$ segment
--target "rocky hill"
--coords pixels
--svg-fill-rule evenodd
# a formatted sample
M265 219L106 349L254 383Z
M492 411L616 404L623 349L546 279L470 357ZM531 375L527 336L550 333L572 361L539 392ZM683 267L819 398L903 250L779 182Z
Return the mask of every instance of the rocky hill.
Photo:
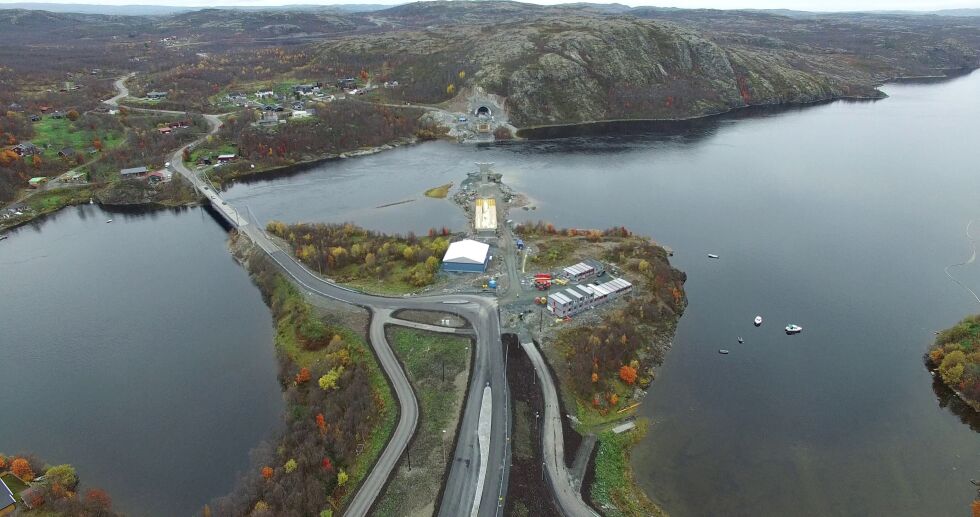
M377 13L387 20L407 17L410 13L433 22L429 28L355 36L320 44L318 58L324 63L337 63L346 68L382 69L405 84L404 100L434 103L444 101L467 86L477 86L506 98L511 122L520 127L621 119L676 119L721 112L748 105L803 103L843 97L880 97L876 87L892 77L915 75L934 75L946 69L975 68L980 58L980 20L966 18L841 16L802 19L763 13L669 10L631 10L629 15L598 13L593 8L567 9L528 7L511 2L453 5L458 19L466 19L471 25L440 24L438 5L409 5ZM473 25L481 16L485 23Z

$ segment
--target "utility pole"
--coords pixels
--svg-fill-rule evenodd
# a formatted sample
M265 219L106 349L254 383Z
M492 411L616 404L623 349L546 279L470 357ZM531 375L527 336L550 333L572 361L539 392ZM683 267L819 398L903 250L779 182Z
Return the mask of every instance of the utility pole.
M411 471L412 467L411 468L411 464L410 447L406 449L407 455L408 466L408 470Z
M445 465L447 461L446 455L445 444L445 435L446 431L444 428L442 431L442 440L441 440L443 459L443 464Z

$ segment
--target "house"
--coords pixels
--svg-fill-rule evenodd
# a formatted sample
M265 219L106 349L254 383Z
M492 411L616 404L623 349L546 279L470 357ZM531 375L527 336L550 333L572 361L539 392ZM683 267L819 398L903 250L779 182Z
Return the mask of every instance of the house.
M322 83L318 82L317 83L296 85L292 88L293 92L296 93L308 95L320 90L322 86Z
M47 177L34 177L29 180L29 186L32 188L38 189L49 181Z
M171 127L162 127L157 130L162 134L171 134L173 130Z
M77 153L73 148L69 147L64 147L58 152L58 156L64 158L68 159L69 158L73 158Z
M40 116L36 114L32 114L29 118L31 122L37 122L42 120L41 116Z
M180 129L190 127L191 122L187 120L182 120L180 121L172 122L168 124L168 127L172 129Z
M139 166L141 167L128 168L120 170L120 177L124 179L134 178L138 178L143 176L148 172L148 168L144 166Z
M304 110L295 110L291 113L292 118L298 119L307 118L310 116L310 113Z
M272 91L260 91L255 94L256 98L262 99L267 98L271 98L275 96L275 93Z
M3 480L4 479L0 478L0 516L3 516L11 514L16 510L16 499L13 493Z
M37 108L43 113L46 113L51 110L51 107L49 106L42 105Z
M59 111L55 111L50 114L50 118L57 119L62 119L66 117L66 113Z
M23 142L12 148L19 156L31 156L41 154L41 150L37 146L30 142Z
M219 164L228 163L233 161L238 157L234 154L222 154L217 157L217 160Z
M20 492L19 495L24 506L29 510L33 510L43 505L45 501L42 488L38 485L35 484Z
M257 122L262 125L271 124L278 124L278 115L272 110L262 112L261 119Z
M484 272L490 259L489 254L489 245L481 242L469 239L463 240L451 243L443 259L442 268L444 271L455 272Z
M14 102L9 105L8 109L11 111L22 111L22 106L18 103Z
M303 110L305 107L305 105L301 102L297 102L293 104L293 110Z
M151 91L146 94L146 98L153 99L165 99L167 96L167 92L155 91Z
M351 77L343 78L338 80L336 84L338 88L346 90L357 88L356 87L357 84L355 79Z

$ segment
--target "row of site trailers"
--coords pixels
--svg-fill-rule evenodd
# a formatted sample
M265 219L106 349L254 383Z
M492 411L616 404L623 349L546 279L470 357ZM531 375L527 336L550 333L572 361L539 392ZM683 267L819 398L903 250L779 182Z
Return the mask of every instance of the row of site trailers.
M632 284L624 279L617 278L600 284L593 284L572 286L562 291L549 295L547 302L548 310L558 317L569 317L580 312L606 302L618 296L632 291Z

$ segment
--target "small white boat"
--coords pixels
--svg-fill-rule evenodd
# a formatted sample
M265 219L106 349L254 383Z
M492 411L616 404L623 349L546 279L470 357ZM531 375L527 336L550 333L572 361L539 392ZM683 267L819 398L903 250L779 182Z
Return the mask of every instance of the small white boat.
M112 223L113 221L113 219L109 219L105 222L108 223Z
M718 259L719 257L719 255L715 254L707 254L708 258L713 259Z
M729 354L729 351L725 349L721 349L720 351L719 349L719 354L725 355Z
M745 342L743 338L739 336L737 339L740 344Z
M757 315L754 319L753 321L755 326L761 326L763 320L761 316L762 315Z
M795 324L791 324L787 326L786 325L785 330L787 334L795 334L800 333L803 329L799 326Z

